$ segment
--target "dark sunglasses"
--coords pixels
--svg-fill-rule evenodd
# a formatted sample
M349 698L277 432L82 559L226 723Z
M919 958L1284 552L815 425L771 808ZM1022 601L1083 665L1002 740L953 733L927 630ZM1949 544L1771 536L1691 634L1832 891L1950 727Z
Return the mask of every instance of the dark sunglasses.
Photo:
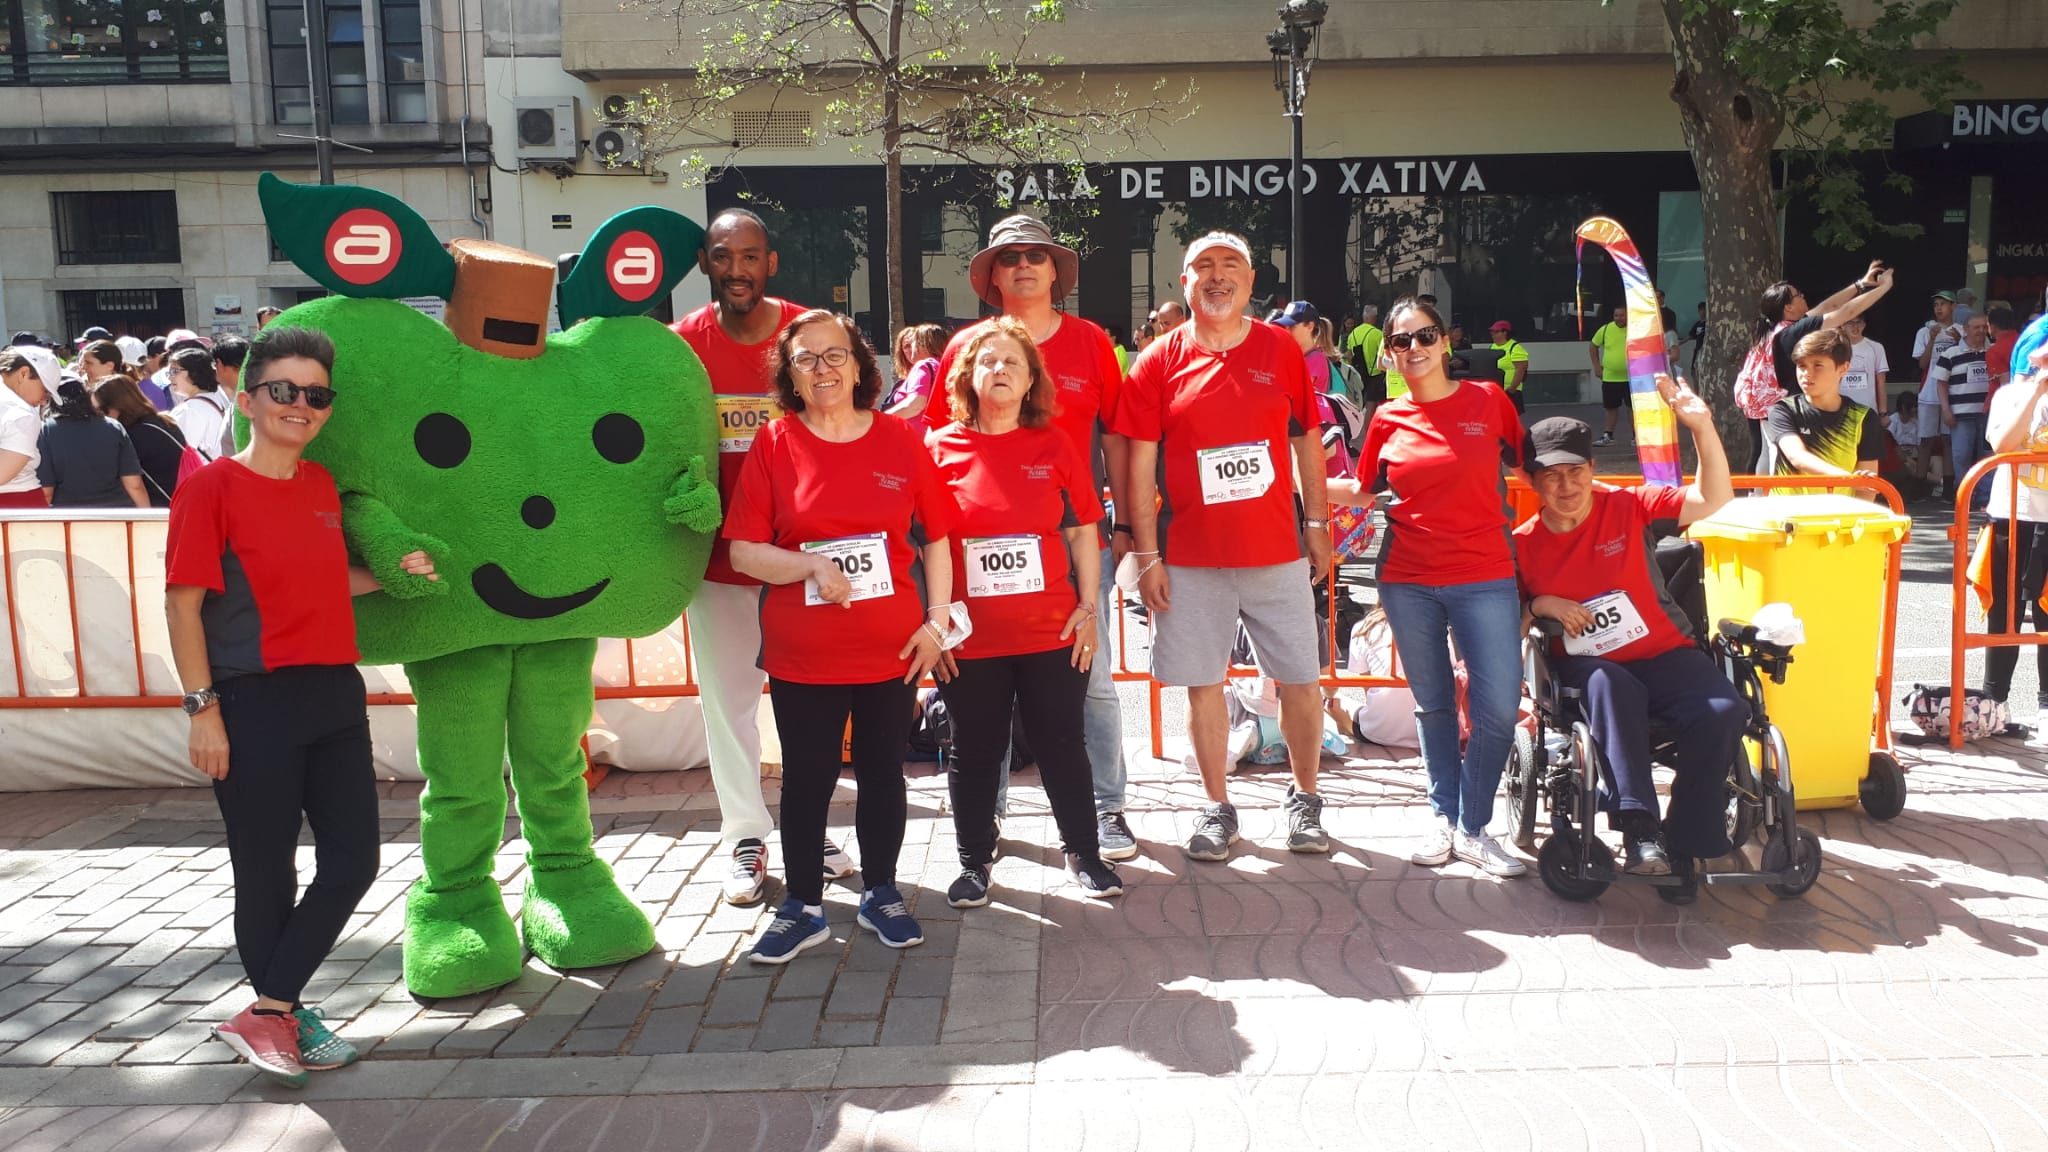
M1051 258L1049 253L1043 249L1035 248L1020 249L1012 248L1003 251L996 256L996 263L1007 268L1014 268L1023 263L1038 265L1047 263Z
M1396 351L1406 351L1413 345L1418 344L1424 348L1433 347L1443 338L1443 331L1439 326L1432 325L1417 330L1412 333L1391 333L1386 335L1384 342L1386 346Z
M260 383L254 387L264 390L275 403L282 405L293 405L302 394L311 410L327 410L334 401L336 393L332 388L321 386L301 386L289 381L280 380Z

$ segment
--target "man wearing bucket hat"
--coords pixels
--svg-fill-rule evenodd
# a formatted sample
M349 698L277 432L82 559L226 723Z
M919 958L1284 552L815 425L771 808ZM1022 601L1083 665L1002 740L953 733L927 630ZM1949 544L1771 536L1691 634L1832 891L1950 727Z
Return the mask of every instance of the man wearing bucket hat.
M1192 860L1224 860L1238 837L1238 816L1226 789L1228 720L1223 689L1240 620L1250 635L1260 668L1279 684L1280 717L1294 779L1285 805L1290 850L1328 852L1316 784L1322 724L1312 579L1328 570L1330 547L1324 453L1304 358L1286 332L1245 315L1254 276L1249 246L1236 234L1212 231L1188 248L1181 277L1192 320L1151 344L1133 366L1117 409L1115 429L1129 438L1129 500L1118 505L1133 527L1136 582L1154 621L1153 677L1188 689L1190 735L1209 805L1200 813L1184 850Z
M1123 374L1109 336L1099 325L1057 308L1075 287L1079 272L1079 254L1056 240L1044 222L1022 213L999 220L990 230L988 245L971 259L970 284L982 300L1026 326L1057 394L1053 422L1081 459L1091 462L1096 492L1108 483L1115 512L1125 509L1126 439L1108 430L1118 402ZM1137 855L1137 845L1123 813L1127 784L1119 701L1106 637L1114 634L1112 588L1114 564L1130 547L1129 525L1103 517L1110 530L1100 550L1102 572L1097 607L1104 647L1091 664L1084 715L1085 741L1093 778L1100 850L1106 860L1127 860ZM963 329L941 355L939 380L950 381L955 359L968 333ZM1005 810L1008 772L999 773L998 820Z

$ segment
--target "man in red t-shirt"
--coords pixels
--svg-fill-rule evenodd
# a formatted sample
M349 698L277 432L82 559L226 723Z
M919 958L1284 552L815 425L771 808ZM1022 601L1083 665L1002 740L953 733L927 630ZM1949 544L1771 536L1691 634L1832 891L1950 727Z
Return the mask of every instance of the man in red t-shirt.
M1563 685L1580 690L1585 718L1612 771L1614 791L1608 823L1624 835L1625 873L1692 875L1694 859L1723 856L1731 849L1724 820L1723 787L1747 718L1746 706L1710 658L1696 646L1690 622L1670 598L1654 558L1653 534L1660 525L1667 534L1715 512L1733 496L1728 463L1707 407L1690 389L1660 375L1659 387L1694 439L1699 463L1697 480L1688 487L1607 488L1592 481L1593 437L1588 425L1568 417L1551 417L1531 427L1523 457L1542 509L1513 532L1526 617L1558 620L1565 636L1552 642L1552 673ZM1676 743L1669 818L1660 821L1650 758L1652 725ZM1691 883L1659 892L1683 903L1697 892Z
M1099 325L1055 307L1074 289L1079 267L1078 254L1057 242L1043 221L1019 213L992 226L988 245L970 261L969 282L983 300L1024 324L1031 335L1057 394L1053 422L1091 472L1096 493L1108 483L1114 508L1124 508L1127 440L1109 429L1118 402L1122 373L1109 337ZM1119 698L1114 681L1110 640L1116 633L1112 594L1114 565L1130 547L1129 525L1118 523L1102 543L1098 606L1102 650L1091 664L1084 715L1084 738L1092 772L1101 856L1111 861L1135 858L1139 849L1123 814L1127 784ZM956 334L940 358L939 390L944 396L956 355L968 334L967 328ZM1006 812L1008 770L999 772L998 819Z
M1295 780L1286 804L1291 851L1328 852L1316 787L1322 721L1312 580L1328 570L1331 544L1325 519L1302 519L1301 506L1327 517L1324 453L1303 357L1289 334L1244 314L1254 281L1249 246L1239 235L1212 231L1188 247L1181 280L1193 318L1148 346L1133 365L1115 413L1114 430L1129 438L1128 511L1143 600L1154 616L1153 678L1188 688L1191 743L1211 805L1200 814L1184 852L1196 860L1223 860L1238 837L1238 818L1226 790L1228 720L1223 690L1240 621L1249 633L1261 670L1278 683L1282 727Z
M737 906L759 903L766 888L766 839L774 825L761 793L758 712L767 676L757 664L761 651L760 582L734 571L729 560L729 544L722 534L715 540L702 587L686 612L700 692L713 783L721 814L721 840L733 853L732 869L724 884L724 899ZM713 300L672 325L702 361L711 380L719 424L719 496L729 511L734 485L758 430L781 413L775 399L772 360L777 336L803 307L765 294L764 285L777 271L777 258L764 223L751 211L735 207L721 212L709 225L698 260L712 287ZM851 863L834 847L827 852L826 867L841 876Z

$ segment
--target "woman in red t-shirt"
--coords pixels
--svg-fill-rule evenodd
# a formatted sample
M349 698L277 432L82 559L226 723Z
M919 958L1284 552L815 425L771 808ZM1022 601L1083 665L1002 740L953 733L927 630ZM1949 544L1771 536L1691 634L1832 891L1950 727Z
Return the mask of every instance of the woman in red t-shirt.
M249 420L250 446L197 472L173 493L166 550L166 614L171 647L191 722L189 760L212 784L226 828L234 880L236 945L256 1001L213 1032L258 1068L291 1084L303 1084L307 1070L341 1067L357 1054L298 999L378 872L379 829L364 685L358 672L351 599L380 587L366 569L350 566L341 528L339 496L330 473L300 456L331 415L333 345L323 333L273 325L250 343L238 405ZM295 856L302 817L315 833L316 876L298 900ZM401 561L407 571L438 580L428 555L415 551Z
M894 881L907 813L903 772L917 682L962 633L950 602L953 577L947 538L955 512L919 439L902 420L874 411L882 386L873 354L850 318L821 309L797 315L777 338L775 382L780 404L789 414L759 431L735 485L724 528L735 570L768 584L761 601L762 652L783 755L781 825L789 895L750 955L756 963L782 964L830 936L822 909L822 854L828 809L841 769L842 735L851 717L851 754L858 785L856 816L864 890L857 921L894 949L923 942Z
M996 850L996 791L1011 750L1011 715L1016 710L1038 765L1062 841L1067 869L1085 894L1103 899L1122 893L1119 876L1101 859L1093 803L1093 776L1083 736L1085 692L1098 643L1097 598L1100 567L1095 525L1102 515L1089 470L1051 421L1056 391L1024 323L999 316L966 331L946 385L955 421L930 433L926 444L960 512L952 540L953 563L975 626L969 639L942 657L939 685L954 725L956 758L949 782L962 871L947 892L952 907L978 907L989 903L989 868Z
M899 382L883 406L886 412L905 420L921 436L934 427L934 412L930 406L938 387L939 357L946 346L947 332L938 324L921 324L904 328L897 334L892 362Z
M1431 304L1404 297L1388 313L1381 362L1404 377L1410 391L1377 407L1369 425L1354 480L1329 480L1331 500L1368 507L1381 491L1393 495L1378 571L1378 592L1417 706L1419 742L1429 775L1429 797L1436 820L1410 859L1424 866L1440 866L1456 856L1495 876L1520 876L1526 868L1487 833L1498 784L1510 752L1521 696L1520 617L1503 470L1519 466L1523 430L1511 400L1491 381L1450 379L1445 365L1449 348L1443 319ZM1448 641L1454 641L1469 677L1470 738L1461 756L1453 663Z

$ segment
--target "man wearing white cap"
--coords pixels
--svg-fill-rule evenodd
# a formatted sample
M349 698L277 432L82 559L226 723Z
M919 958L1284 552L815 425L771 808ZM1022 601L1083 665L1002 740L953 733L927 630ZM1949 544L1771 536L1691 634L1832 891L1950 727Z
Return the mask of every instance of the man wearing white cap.
M1322 722L1312 579L1329 569L1330 547L1324 452L1303 356L1285 331L1243 315L1254 283L1250 251L1243 237L1212 231L1188 247L1181 277L1192 320L1148 346L1126 380L1113 427L1129 439L1129 509L1140 593L1154 617L1153 677L1188 688L1190 739L1210 806L1201 812L1183 851L1194 860L1224 860L1238 837L1238 819L1226 788L1228 721L1223 688L1239 623L1249 632L1260 669L1279 684L1281 720L1294 778L1285 806L1290 851L1328 852L1316 783Z
M1125 509L1126 439L1108 431L1118 402L1122 374L1111 339L1099 325L1055 308L1074 288L1079 274L1079 254L1056 241L1045 223L1022 213L1001 220L991 228L988 245L970 262L970 284L984 301L1023 323L1032 337L1058 396L1053 422L1080 458L1090 462L1098 492L1108 482L1115 512ZM1107 860L1127 860L1137 855L1137 845L1123 813L1128 777L1122 738L1120 702L1106 645L1091 665L1084 714L1084 740L1093 778L1100 853ZM1109 533L1101 549L1102 577L1099 584L1099 636L1113 635L1112 591L1114 564L1130 547L1129 524L1102 519ZM940 357L939 380L949 380L955 357L968 332L963 328ZM1005 810L1008 774L1004 771L998 799L998 820Z
M48 349L34 345L15 345L0 352L0 508L41 508L48 504L37 477L40 437L43 421L40 409L60 383L60 363Z

